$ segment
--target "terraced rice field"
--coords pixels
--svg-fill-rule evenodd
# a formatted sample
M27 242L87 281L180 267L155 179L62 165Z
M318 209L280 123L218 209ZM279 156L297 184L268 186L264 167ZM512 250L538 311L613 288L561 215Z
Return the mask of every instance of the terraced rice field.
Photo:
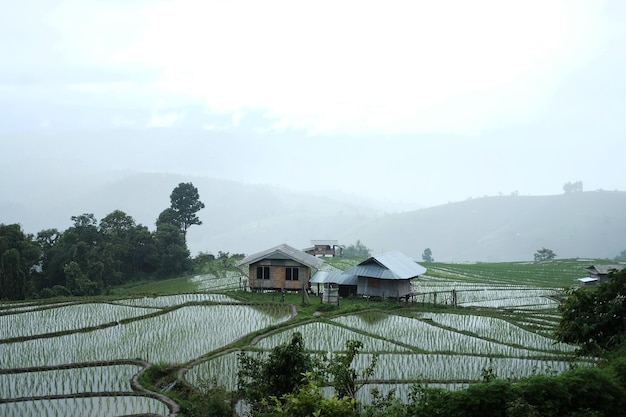
M373 378L359 393L359 400L370 402L369 388L376 387L384 393L394 388L400 398L405 398L414 382L455 389L480 381L484 370L491 369L499 377L518 379L537 373L559 373L573 366L592 366L591 362L574 357L574 347L554 341L552 332L559 318L556 307L560 289L558 285L545 285L545 278L531 276L531 266L510 264L484 272L489 268L481 265L436 265L432 274L414 283L416 305L389 312L378 311L376 302L370 302L371 311L335 316L331 311L296 325L290 324L290 307L277 301L248 306L236 298L241 276L234 272L193 277L190 282L198 287L198 293L122 299L107 302L0 304L0 416L40 415L52 417L73 415L110 416L146 413L165 416L172 412L171 404L137 391L131 383L134 376L150 363L172 363L181 366L183 378L192 385L201 386L203 381L215 379L229 389L236 388L237 355L241 350L264 356L276 345L289 341L294 331L302 333L307 349L325 359L344 348L347 340L360 340L364 347L355 364L358 369L365 369L376 354L379 358ZM259 330L261 335L244 346L235 342ZM457 307L450 307L454 289ZM509 271L519 267L519 276Z

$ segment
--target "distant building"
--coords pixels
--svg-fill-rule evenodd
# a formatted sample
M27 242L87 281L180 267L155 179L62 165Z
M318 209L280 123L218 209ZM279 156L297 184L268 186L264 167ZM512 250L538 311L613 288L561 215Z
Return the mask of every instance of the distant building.
M411 281L424 273L428 270L399 251L392 251L384 254L371 257L342 273L320 271L313 276L311 282L319 285L323 284L325 288L331 284L339 286L339 295L343 297L353 295L371 297L406 299L413 295Z
M608 275L612 271L620 271L626 267L626 265L620 264L615 264L613 265L592 265L586 268L589 274L589 278L596 279L596 282L607 282L609 279Z
M328 256L331 257L339 257L343 256L343 251L345 247L341 245L339 245L337 240L311 240L312 247L306 248L305 247L304 252L308 254L313 256L324 257Z
M321 259L294 248L286 244L282 244L263 251L247 256L238 265L248 265L249 285L252 290L308 290L310 285L309 281L313 270L319 269L323 263Z

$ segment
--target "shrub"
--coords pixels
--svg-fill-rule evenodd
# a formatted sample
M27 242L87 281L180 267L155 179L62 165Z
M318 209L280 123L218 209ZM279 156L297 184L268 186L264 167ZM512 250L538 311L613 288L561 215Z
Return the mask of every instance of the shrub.
M587 367L589 368L582 367L562 374L564 385L571 395L571 406L570 413L584 411L582 410L597 411L606 416L622 416L626 415L626 392L616 379L612 378L609 373L597 368Z
M538 375L529 378L515 385L515 391L520 400L539 412L541 416L549 417L552 416L560 416L564 415L564 410L570 409L571 396L562 378L543 375Z
M56 285L52 287L51 291L53 296L55 297L66 296L70 296L71 294L69 290L65 287L60 285Z

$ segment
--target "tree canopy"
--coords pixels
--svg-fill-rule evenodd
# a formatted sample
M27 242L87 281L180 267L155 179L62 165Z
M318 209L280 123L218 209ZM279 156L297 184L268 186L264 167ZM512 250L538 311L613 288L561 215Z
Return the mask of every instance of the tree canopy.
M369 258L371 255L371 250L364 245L360 240L357 240L356 244L350 244L344 251L344 256L350 257L363 258Z
M133 217L120 210L115 210L98 221L93 213L87 213L71 216L72 225L63 232L53 228L40 231L36 237L24 233L18 224L0 224L0 299L23 299L30 295L45 297L64 295L93 295L105 292L112 286L122 284L130 280L147 276L170 277L184 273L191 268L190 254L185 241L184 228L192 224L200 224L193 211L205 206L198 200L197 191L190 183L180 185L173 194L172 203L177 209L169 207L160 214L156 222L157 229L152 233L147 227L136 223Z
M557 256L555 252L550 249L544 247L541 249L537 250L535 254L534 255L534 261L537 262L553 260Z
M430 248L426 248L423 253L422 256L423 261L428 262L434 262L434 259L432 255L432 252Z
M609 281L601 284L593 289L583 287L570 291L569 296L559 307L562 317L557 329L557 337L562 342L578 344L582 354L597 354L616 347L626 339L626 268L618 272L609 273Z
M0 299L9 299L16 300L23 299L33 290L30 285L31 279L36 273L36 265L38 264L41 253L39 246L32 235L26 234L22 231L21 226L17 224L0 224Z
M180 183L172 192L170 196L171 204L171 208L175 214L183 234L186 235L187 229L193 225L201 225L202 223L196 213L206 206L200 200L198 189L190 182L188 183Z
M239 354L238 392L252 407L253 415L287 415L294 416L329 415L354 415L354 410L356 392L367 383L374 371L378 356L374 355L370 365L359 373L353 366L353 361L363 348L362 341L346 340L346 350L328 358L314 357L311 353L306 351L301 333L295 331L290 342L274 347L268 357L252 356L243 352ZM334 387L335 395L328 400L322 401L321 385L328 385ZM341 414L332 414L340 410Z

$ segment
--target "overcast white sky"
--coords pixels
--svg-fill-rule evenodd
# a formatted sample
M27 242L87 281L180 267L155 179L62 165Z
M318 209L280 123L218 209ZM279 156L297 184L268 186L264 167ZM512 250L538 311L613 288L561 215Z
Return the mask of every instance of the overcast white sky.
M531 0L358 1L64 0L11 1L0 7L0 143L5 151L15 144L15 133L54 141L59 155L68 154L92 166L199 174L311 190L326 188L338 192L373 196L401 210L500 193L559 194L565 181L583 181L585 189L626 190L626 53L626 1ZM183 140L194 149L173 154L173 143ZM144 160L134 148L155 147ZM123 138L127 146L102 151ZM331 183L319 181L320 171L334 178ZM85 150L69 140L81 136ZM151 131L161 139L152 143Z

